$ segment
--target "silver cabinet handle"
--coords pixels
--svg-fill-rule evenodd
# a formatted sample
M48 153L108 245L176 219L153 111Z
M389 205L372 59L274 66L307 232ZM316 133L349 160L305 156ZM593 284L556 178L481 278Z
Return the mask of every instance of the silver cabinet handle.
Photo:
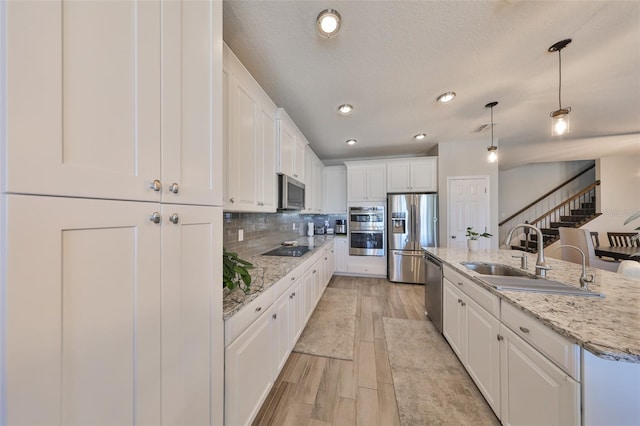
M172 222L174 224L178 224L179 220L179 216L176 212L169 217L170 222Z
M457 282L457 283L459 286L463 286L463 283L461 282Z
M502 336L498 334L497 336L497 340L500 341L502 341L504 339L503 336Z
M292 300L295 295L295 293L293 293L289 296L290 300L291 298Z
M520 326L519 329L524 333L529 333L530 330L528 328Z
M233 197L229 199L230 204L231 203L235 203L233 202L235 201Z
M257 312L261 311L262 308L260 307L258 307L254 310Z
M273 319L277 319L277 315L275 312L272 316Z
M161 216L159 212L153 212L150 216L149 218L152 222L157 224L160 223L161 219Z
M461 304L462 302L462 301L459 297L458 299L458 303Z
M313 270L314 275L316 272L316 270Z
M466 306L466 303L462 301L461 304L461 306Z
M295 279L295 277L291 277L291 281L294 281Z
M178 183L175 183L175 182L171 184L169 188L169 191L175 194L177 194L179 191L179 187Z
M161 184L160 180L156 179L152 181L149 186L150 188L151 189L157 192L161 190Z

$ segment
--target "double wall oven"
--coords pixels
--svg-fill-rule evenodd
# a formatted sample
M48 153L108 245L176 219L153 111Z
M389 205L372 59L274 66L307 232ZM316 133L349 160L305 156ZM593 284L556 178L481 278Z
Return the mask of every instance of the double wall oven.
M369 207L350 207L349 212L349 240L350 246L349 251L349 255L377 256L385 256L385 212L383 206L371 206Z

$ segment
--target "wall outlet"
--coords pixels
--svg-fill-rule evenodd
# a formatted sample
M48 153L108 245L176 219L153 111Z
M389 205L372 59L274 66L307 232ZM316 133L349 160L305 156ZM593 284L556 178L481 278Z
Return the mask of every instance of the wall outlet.
M243 229L239 229L238 232L238 240L239 242L243 241L244 237Z
M296 230L296 224L294 221L293 226L293 230Z

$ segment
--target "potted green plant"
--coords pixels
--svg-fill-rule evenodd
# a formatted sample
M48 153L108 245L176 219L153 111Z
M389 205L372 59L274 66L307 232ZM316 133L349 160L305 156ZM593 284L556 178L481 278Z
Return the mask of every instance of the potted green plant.
M236 253L227 251L226 248L223 248L223 286L233 291L237 286L246 294L250 293L250 288L252 279L248 270L253 268L253 264L240 258Z
M467 227L465 236L468 237L467 243L469 251L474 251L478 250L479 244L478 240L481 236L487 238L492 236L492 234L486 232L480 233L473 230L473 227Z

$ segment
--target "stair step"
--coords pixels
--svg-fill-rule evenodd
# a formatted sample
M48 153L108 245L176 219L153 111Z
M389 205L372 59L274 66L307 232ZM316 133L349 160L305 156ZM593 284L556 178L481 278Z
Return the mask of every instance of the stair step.
M581 222L589 218L591 216L583 215L566 215L568 216L561 215L560 218L561 222Z
M593 202L584 202L586 203L581 203L581 208L586 209L590 209L594 211L595 211L595 203Z
M595 214L595 209L587 208L583 208L579 209L572 209L571 211L571 215L576 215L589 216L593 214Z
M553 228L566 227L575 227L576 222L551 222L550 226Z
M549 235L558 236L559 234L559 229L557 228L541 228L541 232L545 235Z

